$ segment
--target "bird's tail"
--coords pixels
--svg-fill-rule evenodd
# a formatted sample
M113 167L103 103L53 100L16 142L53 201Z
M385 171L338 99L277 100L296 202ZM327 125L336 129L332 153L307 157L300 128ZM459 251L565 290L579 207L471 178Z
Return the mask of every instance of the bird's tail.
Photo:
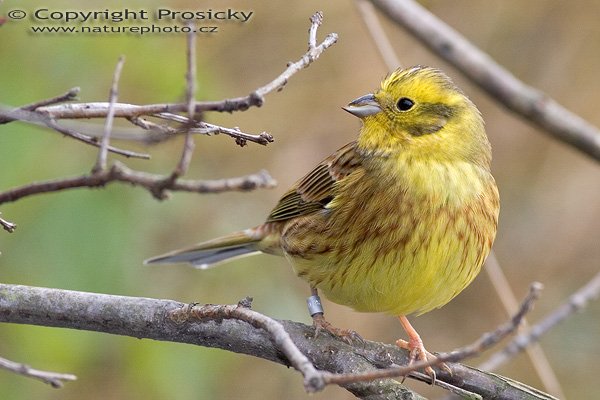
M193 266L200 269L205 269L213 267L222 262L255 254L260 252L258 245L262 238L254 229L249 229L237 232L218 238L197 244L189 248L177 250L172 252L157 256L144 261L144 264L162 264L189 263Z

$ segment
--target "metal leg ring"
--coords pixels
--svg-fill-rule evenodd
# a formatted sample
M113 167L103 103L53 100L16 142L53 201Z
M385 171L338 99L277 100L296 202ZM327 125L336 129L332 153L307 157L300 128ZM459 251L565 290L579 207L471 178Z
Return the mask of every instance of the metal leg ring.
M323 314L324 312L323 306L322 306L320 297L317 295L311 295L311 296L307 298L307 304L309 313L312 317L315 315L320 313Z

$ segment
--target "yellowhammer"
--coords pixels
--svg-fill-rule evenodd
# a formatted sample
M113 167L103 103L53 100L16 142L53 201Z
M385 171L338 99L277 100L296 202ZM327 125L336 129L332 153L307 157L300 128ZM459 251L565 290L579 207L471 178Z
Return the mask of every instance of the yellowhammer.
M397 344L410 350L412 359L427 359L427 353L419 336L405 316L412 313L421 314L444 305L463 290L477 275L492 245L496 232L499 207L498 191L490 170L491 150L480 114L472 102L440 70L419 66L395 71L384 80L376 93L362 96L343 109L362 119L363 125L357 140L346 145L324 160L286 192L262 225L199 244L193 247L150 259L146 263L166 263L187 262L199 268L207 268L223 261L260 252L286 256L299 276L308 282L313 292L308 306L317 327L341 334L324 320L317 293L319 289L331 300L363 312L383 312L397 316L408 335L409 341L398 340Z

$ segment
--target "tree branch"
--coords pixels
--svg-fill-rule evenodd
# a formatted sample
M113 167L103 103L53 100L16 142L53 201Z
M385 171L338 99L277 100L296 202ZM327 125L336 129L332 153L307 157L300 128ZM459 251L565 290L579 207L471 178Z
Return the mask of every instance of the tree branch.
M156 198L160 200L167 198L164 182L169 176L148 173L131 169L119 162L115 162L109 170L73 177L32 183L0 193L0 204L7 202L12 202L31 195L60 191L68 189L87 187L91 188L104 186L112 182L122 182L145 188ZM248 191L260 188L272 188L276 186L276 181L264 170L257 173L235 178L211 180L177 180L167 188L171 191L179 191L199 193L219 193L227 191Z
M236 318L225 319L221 314L211 316L217 306L194 306L202 320L198 321L188 320L182 323L180 315L190 307L176 301L118 296L14 285L0 284L0 322L6 322L87 330L149 339L187 343L217 348L258 357L288 366L292 364L269 332ZM366 341L352 346L339 339L325 333L313 338L314 328L296 322L274 320L282 325L296 346L318 370L339 374L361 371L373 371L395 365L402 365L408 362L407 353L396 346ZM439 380L478 394L487 399L548 399L552 398L527 386L503 377L459 364L451 364L453 375L436 368ZM382 379L377 381L348 383L341 385L359 397L373 399L385 399L400 398L423 399L391 379Z
M523 83L457 32L413 0L371 0L371 2L393 21L407 30L440 57L452 64L468 78L478 85L503 106L537 126L557 139L574 147L596 160L600 160L600 131L594 126L568 110L544 93Z

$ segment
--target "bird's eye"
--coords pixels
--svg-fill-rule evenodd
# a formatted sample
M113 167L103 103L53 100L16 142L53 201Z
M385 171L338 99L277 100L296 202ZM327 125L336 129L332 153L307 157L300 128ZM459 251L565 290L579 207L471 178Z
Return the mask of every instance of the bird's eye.
M401 111L406 111L412 108L414 104L414 103L411 99L404 97L403 97L399 99L397 103L397 108Z

